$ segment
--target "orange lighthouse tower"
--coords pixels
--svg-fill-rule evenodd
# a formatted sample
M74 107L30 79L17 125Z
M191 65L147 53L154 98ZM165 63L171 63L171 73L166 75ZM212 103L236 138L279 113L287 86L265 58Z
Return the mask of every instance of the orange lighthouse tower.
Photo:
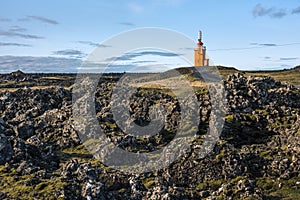
M198 44L197 42L198 47L194 50L194 66L209 66L209 59L206 58L206 48L207 47L203 46L202 37L202 33L203 32L199 31L198 40Z

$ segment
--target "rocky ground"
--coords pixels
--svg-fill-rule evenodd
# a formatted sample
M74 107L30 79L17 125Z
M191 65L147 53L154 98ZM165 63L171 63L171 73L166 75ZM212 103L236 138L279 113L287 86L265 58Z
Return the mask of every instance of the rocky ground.
M105 165L93 157L86 149L73 125L72 108L72 92L75 75L28 75L20 72L7 75L1 75L0 114L0 199L193 199L300 199L300 90L292 85L276 81L269 77L247 77L241 73L230 74L224 81L228 105L224 127L219 140L212 151L205 158L198 158L197 153L206 133L211 111L210 96L206 88L196 88L196 95L199 101L200 115L198 137L192 142L191 149L166 168L140 174L124 173ZM107 75L100 81L96 93L96 114L98 121L108 138L117 146L131 152L149 152L162 148L172 140L177 129L181 111L176 97L158 90L141 89L133 95L129 110L135 117L137 124L144 125L149 122L148 107L158 102L162 103L166 110L167 119L163 129L152 137L137 139L123 132L116 124L113 118L111 108L111 93L118 80L117 76Z

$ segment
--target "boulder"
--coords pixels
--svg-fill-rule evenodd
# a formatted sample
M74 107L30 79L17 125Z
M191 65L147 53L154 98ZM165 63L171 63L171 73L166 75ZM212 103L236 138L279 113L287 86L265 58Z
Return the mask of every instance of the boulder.
M25 121L14 127L14 132L15 130L16 135L22 139L27 139L34 135L35 134L34 130L33 123L32 121Z
M13 154L12 146L11 145L7 138L4 134L0 134L0 165L3 165L10 160Z

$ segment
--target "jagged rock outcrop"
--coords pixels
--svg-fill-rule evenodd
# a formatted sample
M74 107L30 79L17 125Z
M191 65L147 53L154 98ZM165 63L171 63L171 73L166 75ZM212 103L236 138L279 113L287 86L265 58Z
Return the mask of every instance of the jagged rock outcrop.
M72 199L243 199L248 198L257 199L280 198L284 194L299 190L300 182L300 90L292 85L278 82L269 77L247 77L240 73L229 75L224 81L228 104L224 127L219 139L212 152L203 158L197 157L209 126L211 110L210 94L205 88L195 92L199 102L199 130L195 139L191 143L191 150L186 152L168 167L151 172L147 172L137 175L115 170L95 159L86 149L73 125L72 112L72 88L25 88L0 93L0 168L1 178L0 183L3 187L0 193L0 199L26 198L49 199L53 198ZM155 151L162 148L173 139L180 125L181 110L179 100L168 92L140 89L131 98L128 108L134 122L142 126L147 126L151 120L150 107L160 103L164 109L166 117L163 128L154 135L140 138L128 134L117 125L111 109L112 103L111 95L118 79L111 78L100 81L95 94L96 116L100 126L108 138L117 146L127 151L138 153ZM7 75L12 80L18 77L27 77L30 82L30 76L25 74ZM90 129L90 135L96 134ZM124 115L120 112L119 119Z

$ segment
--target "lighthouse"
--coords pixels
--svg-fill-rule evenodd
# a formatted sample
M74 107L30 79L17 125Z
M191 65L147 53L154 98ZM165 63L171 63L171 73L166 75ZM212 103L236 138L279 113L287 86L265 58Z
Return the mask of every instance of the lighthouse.
M206 58L206 47L202 44L204 44L202 41L202 33L200 30L199 32L197 46L197 47L194 51L194 66L209 66L209 59Z

